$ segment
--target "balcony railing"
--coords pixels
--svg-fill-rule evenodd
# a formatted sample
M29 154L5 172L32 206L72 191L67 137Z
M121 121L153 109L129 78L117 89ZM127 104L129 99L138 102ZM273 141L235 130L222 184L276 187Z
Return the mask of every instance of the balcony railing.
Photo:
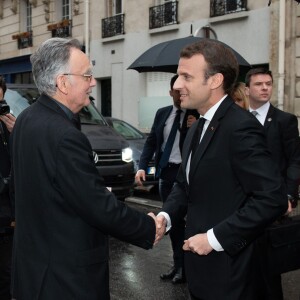
M210 3L210 17L213 17L220 16L233 13L247 10L247 0L211 0Z
M48 31L51 31L52 37L59 37L63 38L70 37L72 34L72 21L68 19L66 19L54 24L49 24L47 27Z
M13 41L14 40L17 40L18 44L18 49L22 49L26 48L31 47L33 46L32 35L32 31L27 31L29 32L23 32L12 36Z
M172 1L165 3L165 4L152 7L149 8L149 29L159 28L162 27L169 25L176 24L178 23L178 1Z
M112 37L117 35L121 35L125 33L124 30L124 21L125 15L123 14L119 14L114 16L103 19L102 20L102 38Z

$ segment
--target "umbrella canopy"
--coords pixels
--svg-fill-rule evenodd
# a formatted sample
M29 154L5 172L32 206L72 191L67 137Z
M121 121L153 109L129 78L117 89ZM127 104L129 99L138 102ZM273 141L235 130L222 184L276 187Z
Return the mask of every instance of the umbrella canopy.
M180 56L181 50L186 46L195 42L203 40L203 38L191 36L183 38L175 39L160 43L150 48L146 51L131 64L127 69L133 69L139 72L163 72L176 73ZM232 50L236 57L240 66L240 69L246 71L250 69L251 65L237 52L229 46L222 42L215 40L224 45Z

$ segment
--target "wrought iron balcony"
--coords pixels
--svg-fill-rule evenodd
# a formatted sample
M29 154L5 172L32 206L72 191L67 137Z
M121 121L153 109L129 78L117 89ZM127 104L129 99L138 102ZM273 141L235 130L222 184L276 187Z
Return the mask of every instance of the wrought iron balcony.
M247 0L211 0L210 3L210 17L213 17L220 16L233 13L247 10Z
M102 19L102 38L112 37L118 35L124 34L124 21L125 15L123 14L119 14L114 16Z
M53 24L49 24L47 27L48 31L51 31L52 35L52 37L59 37L63 38L70 37L72 34L72 21L68 19L65 19L60 22Z
M152 7L149 8L149 29L159 28L162 27L169 25L176 24L178 23L178 1L172 1L165 3L165 4Z
M33 46L32 37L32 31L27 31L29 32L23 32L12 36L12 39L18 41L18 49L22 49L26 48L31 47Z

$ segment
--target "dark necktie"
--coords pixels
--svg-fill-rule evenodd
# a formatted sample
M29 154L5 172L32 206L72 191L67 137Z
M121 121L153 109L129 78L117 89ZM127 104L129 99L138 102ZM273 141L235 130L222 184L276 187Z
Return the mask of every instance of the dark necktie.
M251 114L252 114L256 117L258 114L258 112L253 110L252 112L251 110Z
M203 130L204 124L206 120L205 118L201 117L198 122L198 124L193 137L190 148L191 156L191 160L192 160L195 153L200 142L200 138Z
M168 163L169 159L176 135L177 131L180 127L180 116L182 111L181 110L177 110L176 112L176 116L173 123L172 127L165 146L164 150L159 163L160 168L162 169L166 167Z

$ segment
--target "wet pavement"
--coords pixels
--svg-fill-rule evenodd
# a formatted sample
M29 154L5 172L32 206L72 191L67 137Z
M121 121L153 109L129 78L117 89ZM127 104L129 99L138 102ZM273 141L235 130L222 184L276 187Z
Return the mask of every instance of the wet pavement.
M128 244L112 238L110 240L110 282L111 300L123 300L127 299L134 300L150 299L157 300L182 300L189 299L189 295L186 284L179 284L175 285L170 281L164 281L160 279L159 274L166 272L172 265L172 256L171 245L169 237L164 237L161 242L151 250L145 250ZM141 210L147 212L152 211L156 213L157 209L153 207L144 207L139 205L131 204Z
M159 274L167 271L172 266L172 254L171 245L169 237L164 237L162 241L151 250L144 250L112 238L110 240L110 282L111 300L146 300L150 299L159 300L186 300L190 299L186 283L175 285L170 281L164 281L160 279ZM284 294L284 300L300 300L300 270L296 270L282 275ZM159 211L161 204L157 195L150 194L134 196L126 200L127 204L145 212L153 211L155 214Z

